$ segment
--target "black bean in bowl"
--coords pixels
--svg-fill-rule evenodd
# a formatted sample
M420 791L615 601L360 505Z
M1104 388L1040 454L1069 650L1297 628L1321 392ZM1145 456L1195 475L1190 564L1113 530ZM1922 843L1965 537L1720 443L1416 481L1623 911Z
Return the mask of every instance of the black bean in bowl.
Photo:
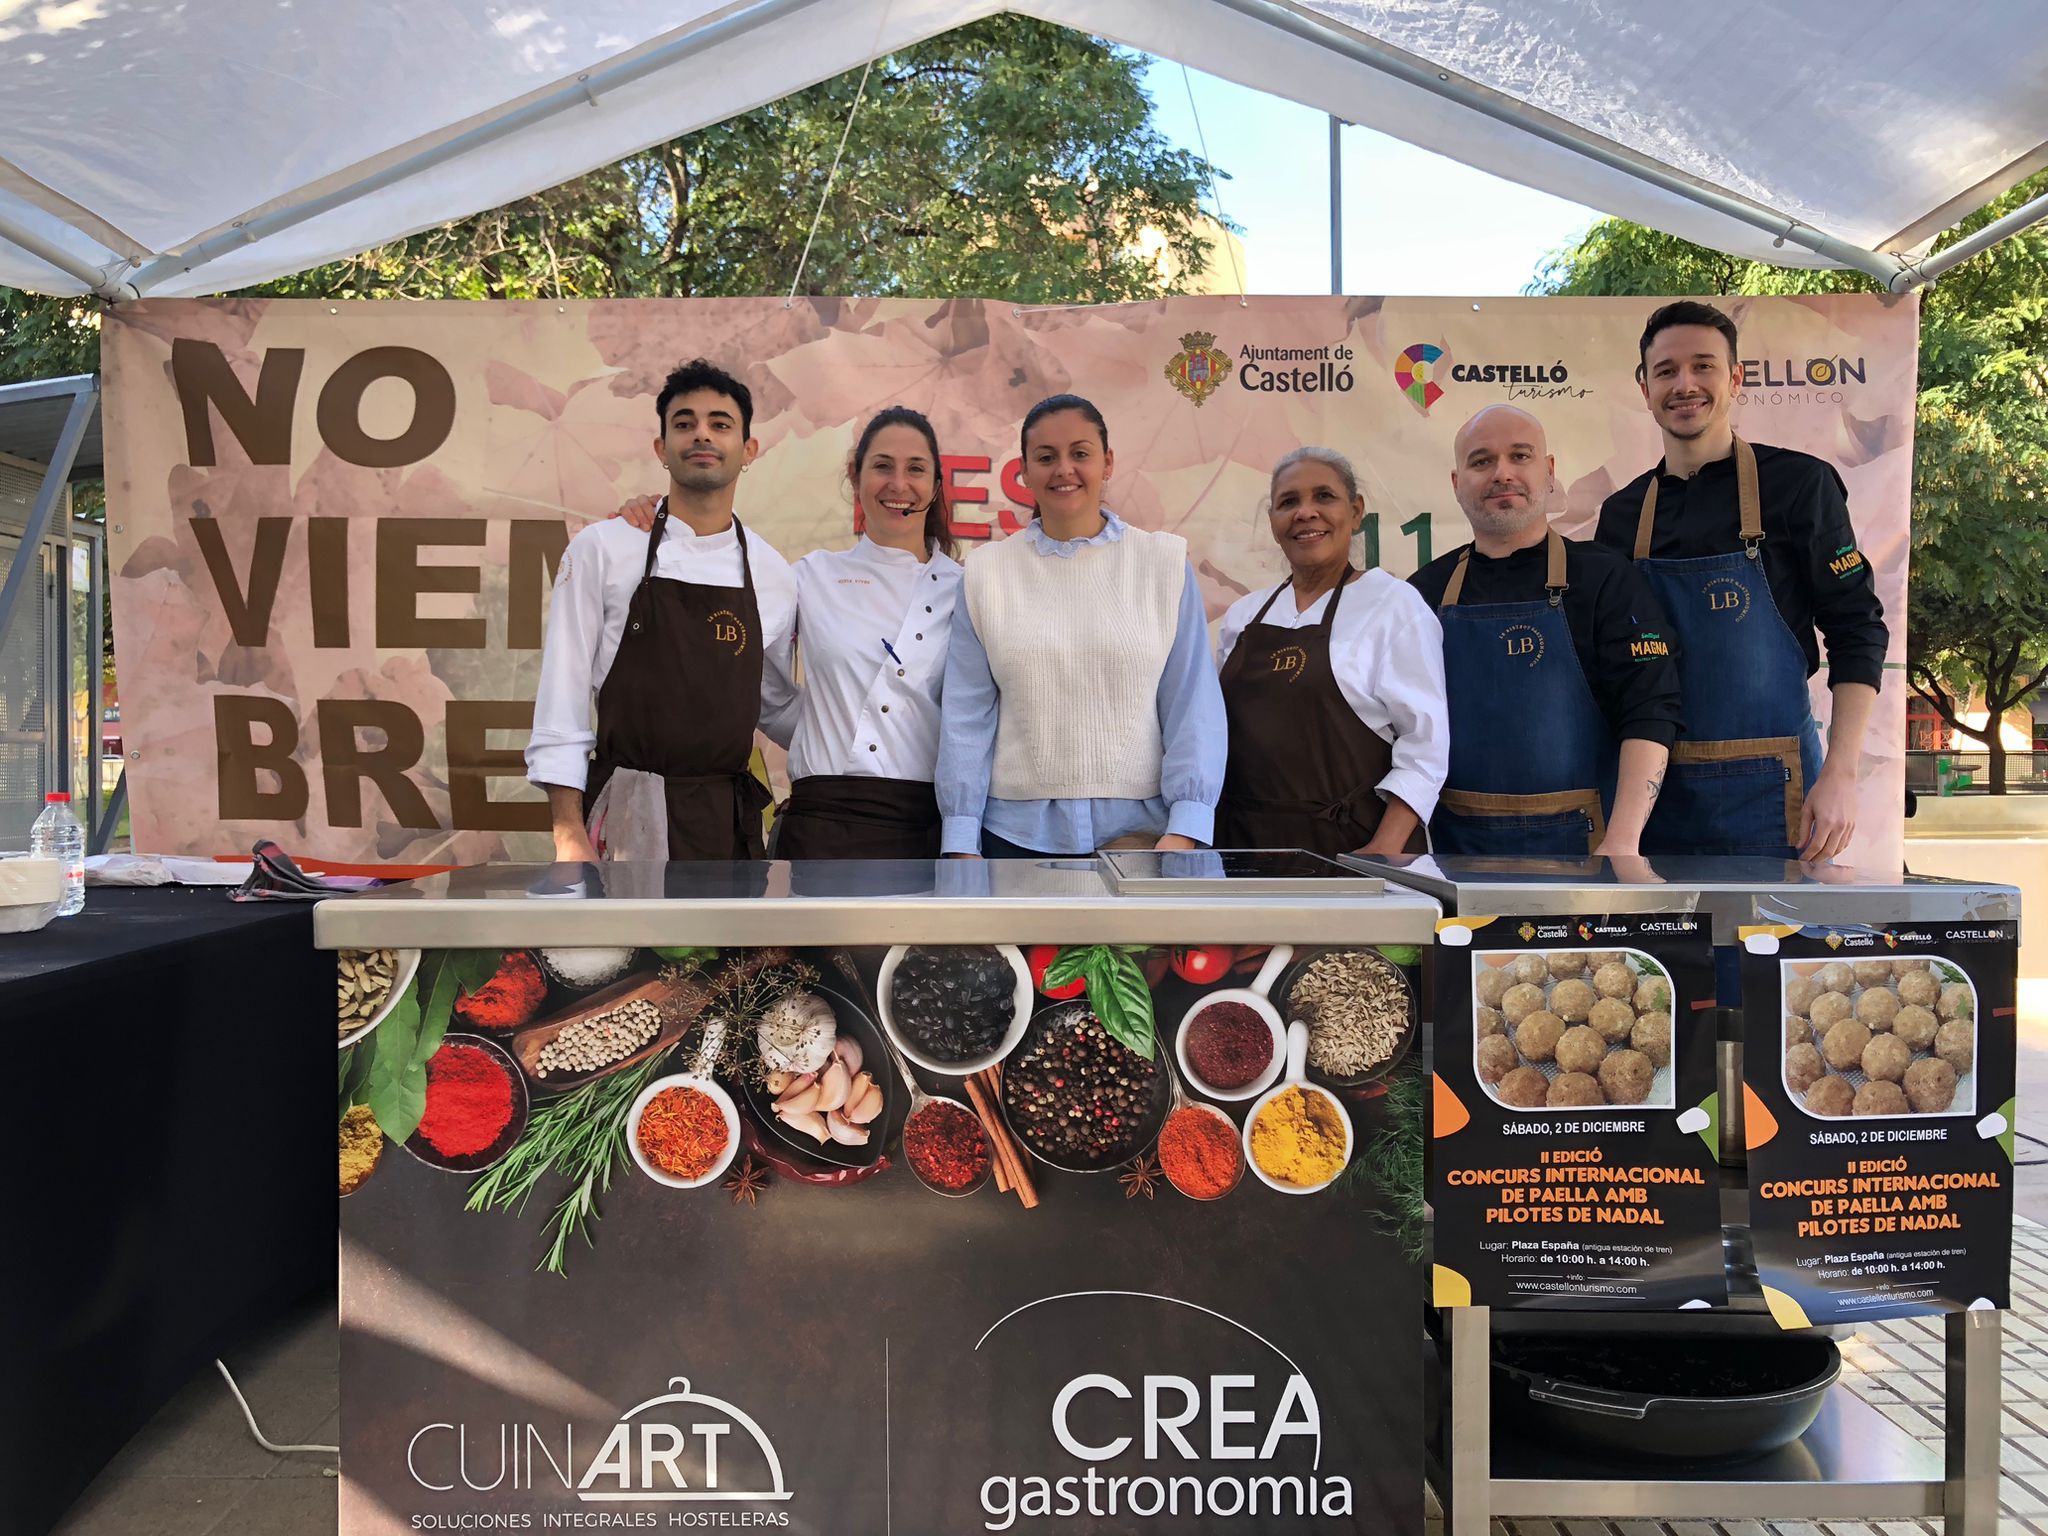
M1158 1132L1170 1099L1170 1081L1154 1061L1147 1061L1110 1036L1084 1002L1043 1010L1002 1070L1004 1113L1010 1127L1032 1151L1052 1165L1078 1171L1097 1171L1114 1166L1150 1145Z
M955 1062L971 1060L995 1051L1016 1017L1017 973L1006 955L994 946L914 946L907 949L894 971L890 991L890 1010L895 1025L922 1052L936 1061Z

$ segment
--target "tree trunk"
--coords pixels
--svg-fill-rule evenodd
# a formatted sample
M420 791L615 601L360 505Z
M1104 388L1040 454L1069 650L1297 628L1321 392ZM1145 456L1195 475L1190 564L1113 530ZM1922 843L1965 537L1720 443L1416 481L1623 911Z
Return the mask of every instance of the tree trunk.
M1987 790L1990 795L2004 795L2007 791L2007 750L2002 738L2003 710L1988 713L1986 725L1987 751Z

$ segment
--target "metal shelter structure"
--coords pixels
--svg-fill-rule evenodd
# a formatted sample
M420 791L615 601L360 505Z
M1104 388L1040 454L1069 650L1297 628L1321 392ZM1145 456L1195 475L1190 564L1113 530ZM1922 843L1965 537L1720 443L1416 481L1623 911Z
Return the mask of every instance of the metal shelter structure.
M2048 40L2036 0L1970 0L1873 16L1866 0L1744 0L1688 12L1656 0L1526 0L1510 8L1474 0L1033 0L592 0L551 11L466 0L365 0L331 16L257 0L213 0L201 8L103 0L9 11L0 40L0 284L119 299L216 293L306 268L523 196L992 13L1012 8L1161 55L1397 136L1480 168L1744 257L1864 271L1896 290L1916 285L2048 214L2044 197L1930 257L1936 237L2048 163Z

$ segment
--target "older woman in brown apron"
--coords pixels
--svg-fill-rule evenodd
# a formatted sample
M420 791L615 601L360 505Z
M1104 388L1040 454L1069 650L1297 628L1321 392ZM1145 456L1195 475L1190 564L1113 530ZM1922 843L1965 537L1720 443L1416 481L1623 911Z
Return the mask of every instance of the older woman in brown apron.
M1382 570L1358 570L1350 561L1350 548L1365 512L1350 461L1334 450L1307 446L1287 455L1273 471L1269 509L1271 532L1291 567L1288 581L1246 594L1225 614L1217 649L1228 719L1229 754L1215 837L1217 847L1298 847L1321 853L1418 851L1448 765L1448 723L1439 624L1419 593Z

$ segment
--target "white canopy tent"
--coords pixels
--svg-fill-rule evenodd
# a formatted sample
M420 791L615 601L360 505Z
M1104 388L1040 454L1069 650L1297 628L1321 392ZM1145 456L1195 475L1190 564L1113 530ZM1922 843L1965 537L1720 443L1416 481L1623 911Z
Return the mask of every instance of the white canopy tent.
M51 293L189 295L222 291L302 269L522 196L1004 8L1031 13L1311 105L1509 178L1732 252L1781 262L1854 267L1901 288L2048 213L2044 198L1928 263L1920 259L1935 236L2048 162L2048 41L2040 0L1954 0L1936 8L1881 0L1734 0L1704 9L1650 0L1054 0L1009 7L990 0L361 0L324 9L264 0L0 0L0 283Z

